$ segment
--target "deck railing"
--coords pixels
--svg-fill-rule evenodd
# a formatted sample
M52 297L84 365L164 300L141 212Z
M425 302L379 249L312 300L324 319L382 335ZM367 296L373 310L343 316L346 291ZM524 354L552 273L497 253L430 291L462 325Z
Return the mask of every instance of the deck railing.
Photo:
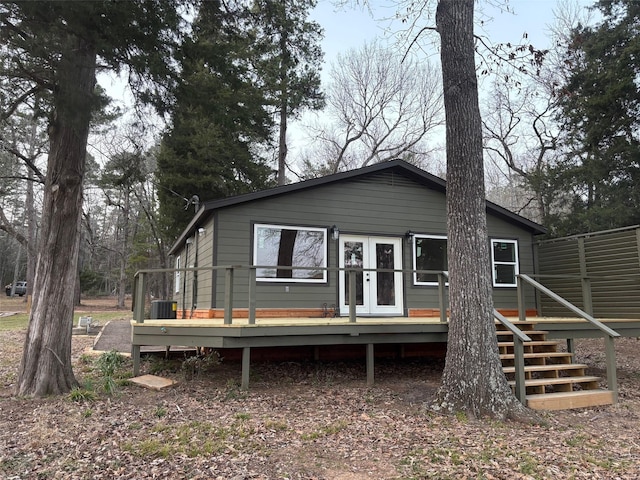
M495 309L494 310L494 317L508 330L513 334L514 352L515 382L515 394L519 401L526 406L525 366L524 359L524 342L528 342L532 339Z
M179 273L206 271L214 272L219 271L225 271L224 304L224 324L233 324L233 313L235 282L236 272L246 270L248 274L247 306L248 310L248 324L255 324L256 318L256 297L258 281L256 272L259 269L298 270L337 272L345 272L349 289L348 303L349 309L349 322L356 322L356 288L357 274L368 272L381 273L399 273L403 275L417 273L437 275L438 279L438 299L440 314L440 319L443 323L447 323L447 272L432 270L366 268L338 267L318 267L247 265L224 265L220 266L196 267L189 268L153 269L139 270L134 277L133 312L134 320L139 323L144 322L145 312L145 300L149 275L159 273Z
M524 274L518 274L517 279L518 303L519 320L526 320L525 289L525 284L527 284L565 307L575 314L589 323L602 333L605 345L607 383L608 387L613 393L614 402L617 402L618 393L617 386L616 360L614 339L621 335L596 319L588 313L582 310L529 276ZM570 352L574 354L573 339L567 339L567 347Z

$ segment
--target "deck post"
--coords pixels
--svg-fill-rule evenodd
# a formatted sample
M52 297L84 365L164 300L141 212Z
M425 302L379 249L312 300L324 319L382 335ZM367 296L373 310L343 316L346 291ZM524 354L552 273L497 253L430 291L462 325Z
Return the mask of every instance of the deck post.
M233 306L233 287L234 267L226 267L225 284L225 295L224 318L224 324L228 325L232 324Z
M247 391L249 388L250 364L250 353L251 347L243 347L242 352L242 362L241 391Z
M526 406L526 393L525 376L524 353L524 348L522 340L518 336L514 335L513 337L514 343L514 356L515 378L515 393L516 397L522 404Z
M250 265L249 270L249 276L248 293L249 297L248 318L248 323L252 325L256 323L256 275L256 268Z
M356 272L353 270L347 270L348 277L349 291L349 322L354 323L356 322Z
M372 386L374 383L374 344L366 344L366 361L367 383L368 386Z
M591 284L591 279L587 277L581 277L581 283L583 303L584 311L593 317L593 306Z
M588 278L588 274L585 245L585 238L578 238L577 245L578 245L579 263L581 282L583 309L588 314L593 316L593 310L590 278Z
M607 384L608 389L612 391L613 399L614 404L618 402L617 371L616 373L616 358L614 338L611 336L604 336L606 355Z
M440 316L440 320L443 324L447 322L447 315L446 292L446 285L445 276L442 272L438 274L438 290L439 298Z
M134 320L138 323L144 323L145 301L145 296L147 279L147 275L143 272L138 272L134 279L133 316Z
M526 321L526 304L524 284L520 276L516 276L517 291L518 313L520 321Z
M566 339L567 351L568 353L575 354L575 343L573 338L568 338Z

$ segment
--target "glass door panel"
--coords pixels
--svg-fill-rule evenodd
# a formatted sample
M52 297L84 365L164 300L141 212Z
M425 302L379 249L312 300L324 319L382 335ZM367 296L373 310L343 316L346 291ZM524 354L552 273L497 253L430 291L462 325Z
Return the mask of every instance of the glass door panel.
M376 291L377 305L395 305L395 277L394 272L376 271ZM376 243L375 247L376 269L394 269L394 245L389 243Z
M362 269L364 264L364 243L359 241L345 241L343 244L343 259L345 268L353 268ZM364 274L361 270L360 272L345 272L344 291L344 303L347 307L349 304L349 275L353 274L356 275L356 293L355 297L357 306L361 306L364 305Z
M360 315L374 314L395 315L403 315L402 300L402 273L390 271L376 271L380 270L401 268L402 262L401 256L402 246L402 240L398 238L340 236L340 267L347 269L351 267L364 270L356 273L356 313ZM349 309L349 288L348 273L343 270L339 273L340 285L339 292L340 298L340 310L343 315L348 315Z

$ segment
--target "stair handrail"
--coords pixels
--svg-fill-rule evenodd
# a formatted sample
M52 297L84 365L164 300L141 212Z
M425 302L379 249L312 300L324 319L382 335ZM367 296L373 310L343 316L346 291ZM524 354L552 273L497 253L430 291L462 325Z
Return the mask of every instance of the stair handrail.
M580 317L592 324L612 338L620 337L620 334L596 319L570 302L560 296L554 292L525 274L520 274L516 276L522 280L523 280L538 290L567 308Z
M617 403L618 397L616 359L614 340L621 335L554 292L525 274L518 274L517 278L519 318L523 321L526 316L524 293L522 286L523 281L532 286L567 308L582 318L596 327L606 335L603 335L605 346L606 364L607 384L608 388L612 393L614 403Z
M493 313L494 317L506 328L513 334L514 344L514 357L515 379L515 397L524 405L526 405L526 392L525 375L524 352L524 342L528 342L532 341L530 337L512 323L503 315L494 308Z

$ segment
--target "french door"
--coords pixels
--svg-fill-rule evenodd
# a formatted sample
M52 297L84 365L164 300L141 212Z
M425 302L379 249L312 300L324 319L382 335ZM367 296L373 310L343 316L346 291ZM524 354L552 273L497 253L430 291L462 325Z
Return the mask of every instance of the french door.
M339 243L339 266L347 269L351 267L366 270L356 273L356 278L356 314L361 315L403 315L403 307L402 272L367 271L366 269L402 269L402 240L398 238L341 235ZM349 309L349 285L348 276L345 271L341 270L339 276L340 281L339 290L340 311L342 315L348 315Z

